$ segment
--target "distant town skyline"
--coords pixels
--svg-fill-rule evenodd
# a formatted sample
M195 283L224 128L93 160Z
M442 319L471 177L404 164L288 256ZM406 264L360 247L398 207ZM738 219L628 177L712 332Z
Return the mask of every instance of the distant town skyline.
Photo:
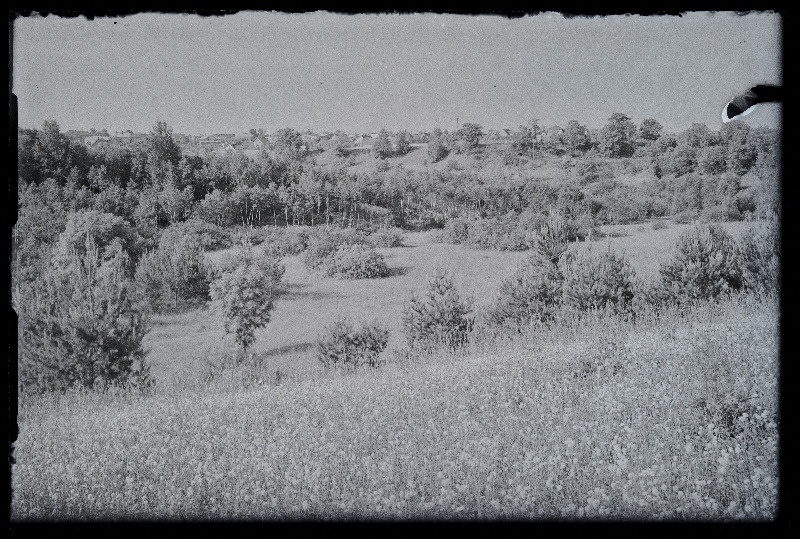
M781 19L776 13L690 13L678 16L569 18L554 13L514 19L495 16L286 14L247 12L221 17L145 14L116 18L19 17L14 23L12 78L20 127L39 128L45 120L55 119L63 130L149 131L160 119L182 134L243 133L258 127L270 133L287 126L300 131L366 133L388 130L429 131L435 127L453 131L458 123L473 122L489 129L515 128L536 118L543 127L566 124L573 119L591 128L600 128L615 111L625 113L638 125L644 118L656 118L668 132L678 132L697 122L719 130L721 110L730 97L757 83L782 83ZM746 119L750 125L779 126L780 106L764 106Z

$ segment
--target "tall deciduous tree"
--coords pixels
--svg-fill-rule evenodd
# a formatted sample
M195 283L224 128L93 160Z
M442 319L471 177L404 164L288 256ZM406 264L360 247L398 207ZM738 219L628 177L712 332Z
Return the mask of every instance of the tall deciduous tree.
M609 119L608 123L603 127L601 135L601 146L605 155L612 158L629 157L633 155L636 126L625 114L619 113L614 113Z
M591 140L588 129L575 120L570 120L568 123L563 135L563 138L569 152L574 155L588 151L591 147Z
M682 144L692 148L704 148L710 145L715 141L711 131L704 123L693 123L690 127L685 130L679 135L678 140L679 144Z
M378 135L378 137L373 147L373 154L380 159L385 159L392 156L393 150L391 142L388 133L385 129L381 129Z
M449 152L444 135L438 127L433 129L430 135L427 150L430 161L435 163L445 158Z
M396 153L399 155L405 155L409 152L411 148L410 143L410 136L408 132L403 130L398 133L397 138L397 144Z
M651 142L660 139L663 128L661 124L654 119L649 118L642 121L639 127L639 138L647 142Z
M302 158L303 154L303 141L300 133L290 128L284 128L277 131L274 136L273 149L280 159L292 161Z
M460 129L456 133L457 138L461 143L465 151L474 151L478 146L480 139L484 135L482 128L479 124L471 123L464 123Z
M512 149L519 155L530 155L533 149L534 141L534 137L532 129L529 126L521 125L518 130L514 132L512 140Z
M158 121L154 126L148 138L147 145L148 160L153 160L161 164L169 163L173 167L177 167L181 157L181 150L174 138L172 129L163 121Z

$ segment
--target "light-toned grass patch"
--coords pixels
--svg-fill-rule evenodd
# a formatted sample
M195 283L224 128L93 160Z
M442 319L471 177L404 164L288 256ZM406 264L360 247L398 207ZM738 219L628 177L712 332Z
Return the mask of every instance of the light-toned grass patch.
M777 501L777 388L778 352L776 303L740 298L633 324L603 317L456 353L447 353L348 375L330 374L280 386L233 392L196 391L141 397L77 395L33 401L22 410L13 477L12 519L156 519L417 518L764 519L774 519Z

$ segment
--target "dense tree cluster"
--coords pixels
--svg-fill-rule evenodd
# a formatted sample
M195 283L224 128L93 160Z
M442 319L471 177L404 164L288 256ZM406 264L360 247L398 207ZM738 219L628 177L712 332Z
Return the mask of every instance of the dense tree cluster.
M161 229L195 217L221 227L240 226L387 223L405 226L430 222L433 213L441 220L457 215L491 217L541 206L540 190L549 190L555 183L530 179L517 173L480 171L453 166L416 171L391 166L371 173L353 173L345 166L322 167L305 158L303 138L295 131L286 128L275 133L271 149L251 158L239 153L195 156L183 155L168 125L158 122L145 142L129 147L102 146L90 149L69 141L54 122L46 122L41 130L20 130L19 143L20 214L28 214L18 228L36 227L36 213L47 207L59 230L69 212L89 209L118 216L134 227L142 237L155 239ZM565 129L549 129L546 137L536 124L520 127L508 141L517 155L526 156L537 144L541 151L564 155L580 181L582 196L588 195L585 184L611 178L619 171L616 162L628 164L625 158L637 159L635 167L649 160L649 168L657 178L679 178L695 173L707 180L730 172L739 176L757 167L759 174L777 167L777 137L770 129L752 129L740 122L731 122L715 132L698 123L676 136L662 133L662 126L653 119L645 119L638 129L626 115L614 113L596 140L585 126L571 120ZM436 128L430 135L427 149L429 162L436 163L452 151L475 151L484 132L479 124L465 123L453 136ZM383 129L372 151L380 158L401 154L410 150L410 135L401 131L393 143ZM571 189L567 180L557 190ZM595 206L591 213L600 214L604 210Z

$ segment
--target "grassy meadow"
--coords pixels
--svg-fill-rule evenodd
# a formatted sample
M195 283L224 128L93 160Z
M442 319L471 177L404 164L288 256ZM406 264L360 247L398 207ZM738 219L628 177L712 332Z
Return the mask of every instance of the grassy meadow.
M438 264L451 270L461 291L473 295L478 310L488 303L525 253L491 251L434 243L432 232L407 234L404 247L381 249L393 274L389 278L353 281L323 278L306 270L298 257L285 257L287 294L277 300L271 323L258 332L254 351L262 365L260 374L249 378L235 368L209 383L203 381L208 365L224 346L221 322L204 308L177 315L158 316L146 343L157 386L152 395L74 393L36 398L21 407L13 473L12 518L16 520L203 519L544 519L769 520L776 516L778 479L778 299L743 296L657 316L645 313L634 323L610 317L565 320L556 327L477 342L456 353L441 352L411 360L397 353L404 345L400 315L412 288L421 291ZM342 315L355 322L377 321L392 330L383 368L346 374L324 370L315 357L314 341L323 328ZM685 224L655 230L649 224L614 228L598 241L571 244L570 249L615 249L623 251L641 277L654 279ZM751 224L729 222L725 226L735 237ZM209 253L212 262L226 253Z

